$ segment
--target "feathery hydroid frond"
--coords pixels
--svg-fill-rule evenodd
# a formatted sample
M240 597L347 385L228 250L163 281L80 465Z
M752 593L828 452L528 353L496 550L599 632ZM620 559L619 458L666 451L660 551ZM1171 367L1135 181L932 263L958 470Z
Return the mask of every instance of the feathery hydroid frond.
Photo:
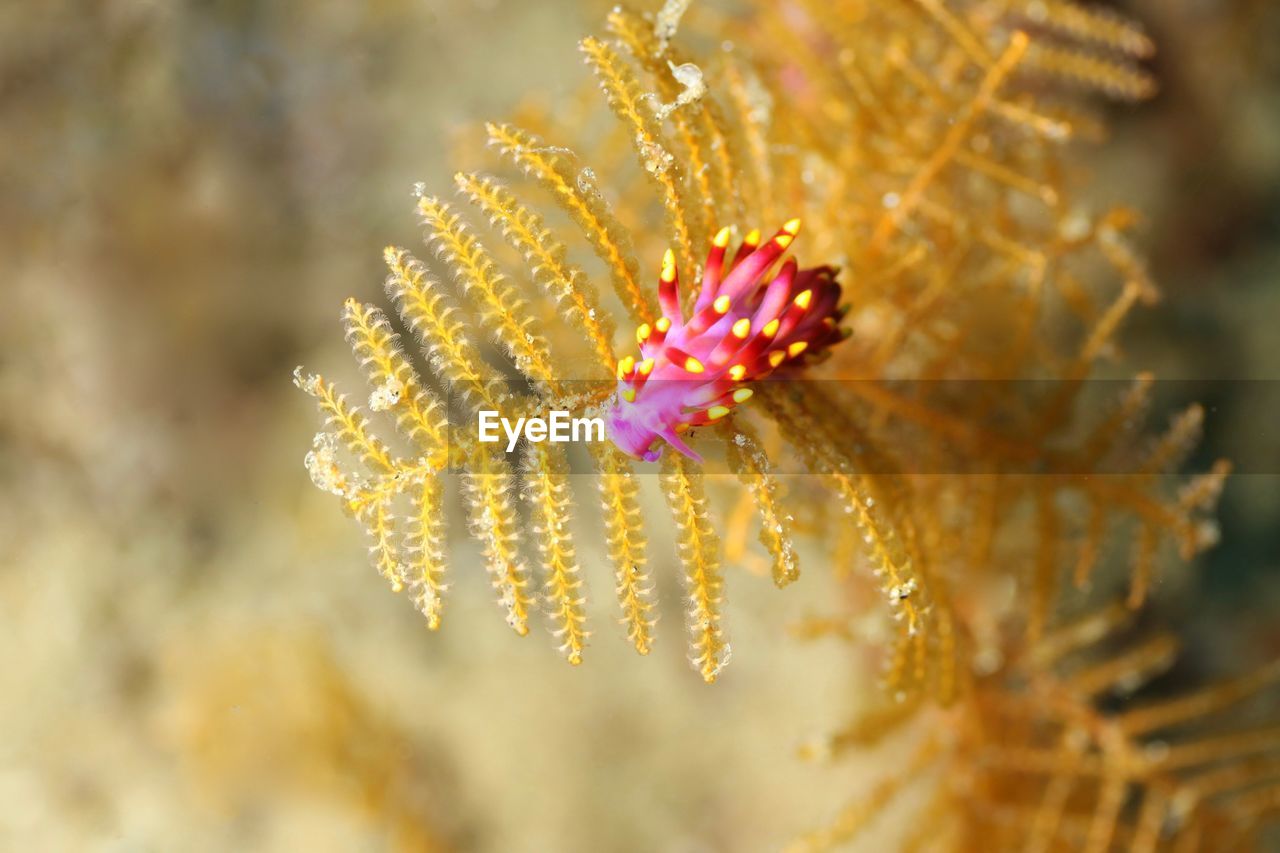
M676 541L680 559L684 569L687 596L686 619L691 638L690 659L705 681L712 683L728 661L730 650L720 625L723 599L723 581L719 550L720 544L709 516L702 473L697 470L697 464L679 454L666 453L661 461L661 482L676 529Z
M551 147L534 135L508 124L486 124L491 144L524 170L550 189L557 203L569 213L595 251L607 263L617 296L636 323L645 323L654 321L654 299L652 293L641 287L630 236L613 214L598 188L592 183L594 176L577 162L572 153L566 149Z
M445 527L447 508L444 499L444 485L438 473L428 470L421 475L420 481L410 486L412 500L409 527L405 532L404 558L400 579L407 588L415 605L425 618L429 629L439 629L443 604L443 595L447 588L444 578L446 567L446 532Z
M628 638L640 655L647 655L652 648L655 617L652 612L650 579L644 570L647 560L645 551L646 539L641 511L637 498L636 474L629 459L609 442L590 445L598 470L600 500L602 504L609 556L614 568L616 590Z
M367 421L358 408L349 406L344 395L340 394L334 385L318 375L304 376L301 366L294 371L294 384L315 399L327 425L350 451L374 473L384 473L393 471L395 467L390 452L383 442L369 431Z
M1221 736L1212 733L1212 719L1280 683L1280 665L1268 665L1250 676L1206 687L1184 696L1144 702L1131 710L1110 710L1106 694L1135 692L1172 661L1177 643L1161 634L1127 650L1099 650L1126 621L1127 607L1118 604L1094 611L1048 631L1028 649L1010 645L1000 666L982 676L946 717L919 705L878 707L848 725L858 744L873 745L889 733L914 732L923 754L905 775L896 772L849 804L830 827L802 837L795 850L826 850L848 839L891 805L902 808L908 786L932 788L931 796L912 798L920 811L903 822L906 827L941 816L954 823L959 837L943 849L978 849L990 844L1042 851L1064 849L1201 849L1195 839L1255 831L1267 809L1256 807L1280 789L1280 763L1274 726ZM1151 738L1154 731L1180 728L1173 737Z
M1110 96L1126 100L1140 100L1153 96L1156 90L1155 80L1149 73L1136 69L1127 62L1096 55L1073 49L1042 44L1034 47L1029 53L1027 59L1028 66L1040 72L1069 80L1083 86L1103 91Z
M585 619L577 559L569 531L570 513L569 476L563 450L556 446L543 443L530 444L525 456L524 472L533 519L531 530L542 558L544 598L548 606L556 637L561 641L561 650L572 665L580 663L587 636L584 626Z
M726 455L729 467L751 494L760 518L759 540L771 558L772 575L776 586L783 587L799 578L798 558L792 536L792 520L780 503L780 488L767 456L756 434L743 423L736 421L726 429Z
M724 17L694 7L683 26L708 29L686 39L651 17L619 7L607 16L605 37L585 38L580 47L604 94L604 124L574 109L538 130L573 141L579 152L509 124L487 124L488 138L515 176L457 175L458 187L519 256L490 255L456 211L433 197L419 194L429 242L453 279L438 280L403 250L388 250L389 294L458 412L522 416L559 405L581 416L599 413L609 391L602 382L570 388L570 379L618 372L635 389L644 360L615 359L615 331L577 254L587 248L598 257L643 346L672 307L689 308L719 271L698 261L715 227L715 246L756 241L752 226L805 219L805 239L796 256L840 271L840 305L824 306L831 324L848 323L855 335L828 358L778 375L851 381L755 383L752 421L736 416L725 457L761 520L760 538L779 584L795 577L802 553L847 585L873 584L883 601L885 683L910 703L963 698L982 630L966 609L974 588L1016 579L1016 606L1001 618L1037 635L1049 630L1062 598L1110 573L1112 544L1127 548L1131 606L1145 601L1171 543L1186 557L1211 544L1217 532L1208 518L1228 470L1225 464L1175 487L1169 479L1197 431L1194 410L1161 439L1146 439L1140 425L1144 382L1081 438L1071 431L1089 376L1118 353L1117 334L1130 313L1159 295L1126 233L1135 217L1123 208L1092 215L1080 204L1066 140L1092 138L1101 125L1079 100L1057 98L1040 74L1047 65L1125 95L1139 94L1149 42L1133 25L1069 2L988 4L934 0L866 6L805 0L785 8L755 3L749 15ZM352 344L411 451L401 460L335 395L328 405L329 426L309 458L313 477L371 529L380 565L411 581L410 563L424 550L416 490L443 475L436 402L399 352L387 319L354 302ZM462 474L471 525L512 623L523 630L531 607L522 548L540 548L551 621L573 660L581 654L578 577L568 525L571 483L548 452L525 448L517 471L498 447L469 440L455 428L442 436ZM723 664L721 554L698 467L667 458L661 472L689 584L696 667L708 678ZM653 521L642 517L638 467L611 445L590 452L626 634L639 652L652 648L654 622L644 551ZM700 447L702 426L728 414L718 398L696 406L676 441ZM1000 381L1052 380L1048 396L1010 394ZM774 473L785 464L815 475L784 494ZM569 216L571 228L534 206L543 192ZM716 318L714 283L694 332ZM542 532L526 537L518 495ZM514 366L490 362L490 336ZM970 394L935 393L952 381L965 382ZM365 459L360 474L344 468L346 454ZM695 357L690 376L717 376ZM657 261L672 250L671 278ZM660 316L651 280L664 292ZM587 368L566 356L589 352ZM624 165L632 148L641 168Z
M598 39L589 37L580 41L580 48L596 75L609 105L621 122L631 130L634 146L642 167L660 189L673 248L678 256L680 269L688 278L692 278L696 263L693 252L694 240L685 199L685 168L670 151L661 124L634 73L609 45Z
M573 325L582 329L592 348L597 370L602 367L605 377L613 374L616 364L612 341L615 329L611 318L600 309L596 290L582 270L566 261L567 250L552 234L538 214L520 205L513 195L499 183L489 178L459 173L455 178L460 190L470 198L523 256L534 278L565 307L566 319Z
M1045 27L1079 41L1144 59L1155 53L1154 43L1137 24L1104 7L1083 5L1065 0L1022 0L1011 7L1033 24Z
M528 571L520 551L520 524L513 500L516 486L511 468L500 456L486 451L477 444L467 448L466 457L470 469L462 474L462 486L469 505L469 519L472 535L480 542L492 585L505 612L508 625L520 636L528 633L528 612L533 600L525 589L528 585Z
M810 469L827 477L846 514L856 524L874 573L899 625L898 636L886 671L886 684L895 689L917 685L925 674L926 615L919 602L928 600L929 590L924 586L897 526L885 511L877 484L856 472L855 466L836 449L848 442L826 432L822 419L793 389L769 387L761 396L783 435L806 460Z
M1153 382L1144 374L1096 419L1087 404L1091 376L1120 356L1119 333L1131 314L1160 296L1128 233L1136 219L1130 210L1090 211L1067 142L1097 140L1105 124L1057 81L1129 99L1152 91L1146 35L1112 14L1064 0L746 3L746 15L693 8L683 26L702 29L689 39L673 31L686 3L673 3L656 19L620 7L607 16L607 35L580 43L611 115L571 110L533 125L487 124L490 144L511 167L499 179L459 174L457 185L515 252L490 256L456 212L430 196L419 201L431 245L453 279L438 280L403 250L388 250L388 295L423 347L433 380L453 390L448 406L472 420L480 409L521 417L551 406L595 416L613 389L570 379L618 375L621 400L658 366L633 357L615 360L615 331L591 284L597 269L578 257L594 252L644 347L690 310L690 334L724 337L676 364L708 398L731 388L712 384L737 317L709 332L735 303L716 294L729 241L759 246L758 226L806 223L797 257L841 276L825 318L854 332L841 347L741 390L757 401L721 426L738 506L726 535L740 538L754 510L776 582L829 575L843 600L880 602L868 612L813 617L795 633L875 642L889 696L871 718L853 722L818 750L835 757L899 736L915 743L893 774L804 844L816 849L856 837L891 802L929 784L905 848L1144 849L1213 832L1245 840L1279 799L1273 729L1181 741L1182 730L1275 682L1275 667L1180 700L1156 700L1127 712L1114 700L1171 664L1175 644L1164 634L1124 650L1113 635L1161 579L1167 555L1193 556L1217 539L1211 515L1230 467L1224 462L1179 484L1172 479L1199 433L1203 413L1194 407L1155 437L1143 429ZM298 379L318 400L327 422L306 460L310 474L366 528L378 570L412 594L432 628L440 622L447 459L459 473L469 524L508 622L522 635L541 611L572 663L584 655L584 583L570 526L573 484L562 449L526 442L516 469L501 448L440 425L443 409L398 347L390 321L369 306L349 301L343 322L373 388L371 423L324 380ZM645 515L639 484L648 468L609 442L588 447L626 639L643 655L653 648L655 621L645 543L674 536L685 582L693 667L710 682L729 658L723 627L723 556L701 467L668 449L657 469L672 523ZM728 396L687 406L672 446L706 447L705 425L729 415ZM1090 586L1104 589L1127 581L1124 599L1072 626L1057 623ZM542 607L536 607L525 562L537 549ZM394 420L397 454L374 432ZM548 194L573 223L535 207ZM808 475L778 488L783 465Z
M428 242L453 269L464 291L472 300L484 323L507 351L520 371L534 380L555 389L561 380L552 364L548 342L538 331L524 301L477 239L470 233L459 214L454 213L447 205L432 197L424 196L419 201L419 211L428 230Z
M373 389L368 407L375 411L390 411L395 413L399 430L412 442L428 449L430 463L438 467L444 462L447 451L447 416L440 401L420 385L418 379L400 347L398 337L384 314L375 307L350 299L344 305L344 322L348 340Z
M716 144L724 144L718 129L708 118L702 69L679 54L670 44L663 50L655 26L623 7L615 7L606 18L608 29L652 77L657 87L656 95L660 100L659 112L671 121L674 131L674 154L687 164L688 185L683 191L683 207L689 211L691 240L694 245L704 244L717 223L723 221L718 213L719 206L732 197L732 170L722 158L719 169L714 165Z
M728 118L725 123L726 147L735 161L741 164L738 179L744 186L739 191L745 200L745 208L756 212L762 221L772 222L781 218L774 197L773 154L768 142L769 94L756 78L750 76L735 58L724 59L724 89L727 100Z
M391 271L386 281L386 290L406 324L418 335L432 367L446 380L453 384L473 408L504 409L508 396L502 383L495 380L492 370L483 362L462 321L455 318L459 310L441 291L438 283L428 277L422 263L403 250L388 246L383 255Z

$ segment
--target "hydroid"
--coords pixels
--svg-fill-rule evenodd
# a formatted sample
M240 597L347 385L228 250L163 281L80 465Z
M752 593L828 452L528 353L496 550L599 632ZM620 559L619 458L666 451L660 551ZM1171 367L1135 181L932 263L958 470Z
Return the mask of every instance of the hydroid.
M1030 642L1045 634L1065 596L1107 572L1116 547L1130 554L1128 604L1139 608L1160 578L1167 544L1189 558L1216 539L1210 514L1228 468L1225 463L1178 486L1169 481L1197 434L1196 409L1155 439L1139 430L1144 378L1107 413L1084 412L1083 389L1100 364L1113 360L1123 321L1158 294L1127 234L1136 218L1123 208L1092 213L1082 202L1066 141L1097 135L1090 102L1043 81L1063 75L1107 94L1141 96L1149 44L1135 25L1074 4L917 3L745 4L745 14L725 17L698 5L653 16L619 7L580 49L600 94L598 115L567 113L558 126L485 125L496 158L485 171L456 175L462 207L422 191L418 205L434 260L389 248L387 291L405 326L419 340L429 376L415 375L386 318L358 302L346 310L350 336L375 390L368 417L325 382L313 386L328 426L311 457L312 475L368 529L379 571L416 594L437 625L446 588L439 523L424 527L428 506L447 516L441 483L458 470L466 514L508 622L522 634L541 611L570 661L589 659L584 598L594 582L572 534L573 507L600 504L582 523L603 525L623 636L642 654L656 647L651 552L671 538L687 586L690 658L706 680L719 676L727 654L718 484L695 459L712 449L731 466L731 503L754 512L758 525L731 525L733 555L760 548L778 586L796 579L804 556L845 582L873 586L884 606L883 680L891 695L955 702L969 688L975 618L955 590L1002 577L1015 582L1017 606L1007 617ZM439 424L443 411L468 420L483 408L513 418L550 408L610 419L612 444L589 449L596 498L584 501L555 451L528 449L515 459ZM656 458L672 524L641 516L641 476ZM1003 393L1001 381L1048 380L1046 395ZM808 472L800 486L783 488L779 470ZM443 382L451 399L430 396Z

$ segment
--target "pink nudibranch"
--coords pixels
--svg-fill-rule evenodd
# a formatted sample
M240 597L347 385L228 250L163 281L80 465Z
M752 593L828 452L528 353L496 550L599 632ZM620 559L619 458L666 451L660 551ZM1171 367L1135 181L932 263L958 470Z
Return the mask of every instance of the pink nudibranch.
M633 457L651 461L660 457L662 440L692 459L701 459L678 435L690 427L716 422L753 395L749 384L778 370L796 367L849 335L838 324L844 312L839 304L841 292L834 268L823 266L800 270L794 258L787 258L770 278L769 273L799 232L800 220L792 219L762 246L758 230L747 235L730 263L724 263L731 232L725 227L713 239L697 299L687 320L681 310L674 254L669 249L664 256L659 285L660 319L636 329L641 358L626 356L618 364L618 390L605 422L614 445Z

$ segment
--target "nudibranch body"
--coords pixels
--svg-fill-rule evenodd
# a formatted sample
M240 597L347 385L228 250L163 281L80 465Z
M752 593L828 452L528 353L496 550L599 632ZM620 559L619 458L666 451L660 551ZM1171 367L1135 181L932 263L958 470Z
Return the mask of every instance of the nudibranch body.
M790 220L764 245L757 230L747 235L730 263L725 262L731 231L723 228L713 240L691 315L685 319L680 303L674 255L669 249L663 260L659 288L660 319L636 329L641 358L627 356L618 363L618 392L605 421L614 445L634 457L652 461L660 457L662 440L692 459L700 458L678 435L687 429L719 420L753 395L749 384L776 371L798 366L849 335L839 327L841 290L834 268L822 266L801 270L794 258L788 257L772 276L768 275L799 233L800 220Z

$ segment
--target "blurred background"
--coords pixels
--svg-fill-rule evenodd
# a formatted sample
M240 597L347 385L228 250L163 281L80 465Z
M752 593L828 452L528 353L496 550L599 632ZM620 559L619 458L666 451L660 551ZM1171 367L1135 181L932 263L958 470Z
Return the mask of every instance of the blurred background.
M520 641L497 618L471 545L458 531L446 625L436 634L368 568L361 533L308 481L301 462L316 427L311 403L289 383L296 363L353 376L336 318L343 297L380 298L383 244L420 245L410 188L416 180L447 190L451 157L465 125L507 114L528 91L567 97L583 78L575 41L596 26L607 4L558 0L318 0L174 2L49 0L0 8L0 724L0 848L49 850L254 849L687 850L772 849L843 802L861 767L815 768L794 759L804 737L835 726L874 686L841 647L792 642L784 627L824 599L821 571L779 595L766 580L731 572L728 618L736 660L711 690L686 667L673 562L652 551L665 608L659 645L647 660L635 657L612 621L607 571L584 552L596 636L584 666L566 667L545 637ZM1102 201L1127 201L1146 215L1141 236L1166 299L1129 327L1129 364L1172 378L1280 380L1280 7L1268 0L1132 0L1123 4L1157 39L1161 95L1136 107L1112 107L1113 140L1085 155ZM1236 671L1280 653L1280 477L1253 475L1232 479L1222 504L1223 539L1165 604L1187 627L1189 677ZM1225 381L1208 404L1211 428L1201 459L1274 449L1280 411L1260 411Z

